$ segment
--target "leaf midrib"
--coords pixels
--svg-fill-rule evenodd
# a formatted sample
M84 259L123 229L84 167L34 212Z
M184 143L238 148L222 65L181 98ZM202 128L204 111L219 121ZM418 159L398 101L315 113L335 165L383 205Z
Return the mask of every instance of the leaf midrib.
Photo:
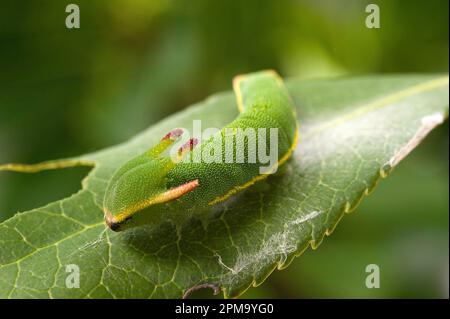
M449 77L445 76L439 78L408 87L408 88L392 93L386 96L358 107L353 111L338 117L308 131L304 136L304 138L308 138L321 132L329 128L334 127L353 119L366 114L372 111L381 109L402 100L418 94L434 90L449 84Z

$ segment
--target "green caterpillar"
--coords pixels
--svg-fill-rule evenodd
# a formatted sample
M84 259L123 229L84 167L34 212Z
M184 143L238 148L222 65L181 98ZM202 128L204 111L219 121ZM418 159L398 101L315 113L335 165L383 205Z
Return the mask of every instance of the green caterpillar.
M105 222L112 230L117 231L148 223L153 214L164 214L164 205L168 203L179 206L181 210L200 209L220 203L276 171L276 166L283 164L291 155L298 141L298 127L294 105L282 80L276 72L269 70L234 77L233 84L240 115L232 122L208 139L199 143L198 139L192 138L177 150L175 157L165 154L183 134L182 129L175 129L165 135L159 143L146 152L127 162L115 172L107 187L104 199ZM243 149L237 149L237 138L232 142L234 154L230 154L230 149L226 147L226 138L247 128L258 129L276 128L278 133L277 157L275 167L270 167L265 173L261 173L261 161L252 162L248 160L256 157L248 137L244 139ZM223 150L222 161L207 162L197 162L193 160L193 153L202 154L211 150ZM268 147L269 137L258 132L256 138L257 145ZM244 153L244 162L236 160L239 152ZM228 162L225 158L234 159Z

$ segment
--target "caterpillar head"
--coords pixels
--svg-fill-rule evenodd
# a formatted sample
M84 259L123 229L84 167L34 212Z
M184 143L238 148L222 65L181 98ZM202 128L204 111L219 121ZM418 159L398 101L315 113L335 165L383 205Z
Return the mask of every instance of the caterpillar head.
M126 163L115 172L109 183L105 194L103 208L105 216L105 220L110 229L117 231L123 230L129 227L134 216L138 212L148 208L154 206L172 201L195 189L199 184L197 179L188 182L174 187L168 188L167 173L175 166L177 161L195 147L197 143L197 139L191 139L178 150L178 159L174 159L168 156L161 156L162 153L180 137L183 132L181 129L175 129L164 136L158 144L145 153L134 158Z

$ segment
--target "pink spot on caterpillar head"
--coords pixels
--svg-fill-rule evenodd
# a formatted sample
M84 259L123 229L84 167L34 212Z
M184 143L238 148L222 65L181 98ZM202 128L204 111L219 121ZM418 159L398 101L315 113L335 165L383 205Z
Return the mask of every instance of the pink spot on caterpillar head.
M169 139L173 141L175 140L183 134L183 130L180 128L176 128L168 133L161 139L162 141L165 140Z
M184 145L180 147L178 151L179 155L182 155L193 149L198 143L198 139L194 138L192 138L184 144Z

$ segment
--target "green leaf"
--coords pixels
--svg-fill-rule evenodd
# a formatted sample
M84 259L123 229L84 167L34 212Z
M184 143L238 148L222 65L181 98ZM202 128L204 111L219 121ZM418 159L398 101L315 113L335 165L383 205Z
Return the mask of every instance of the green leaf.
M30 166L18 165L3 165L0 169L28 172L79 165L94 165L93 169L83 181L83 189L69 198L17 215L0 224L0 298L68 298L89 297L178 298L197 288L204 287L223 290L226 297L236 297L251 286L261 284L277 266L281 270L310 245L315 248L320 244L325 234L330 234L344 214L353 210L364 195L368 195L381 177L385 177L435 126L443 122L448 112L448 77L421 75L401 76L374 76L308 81L288 80L288 86L297 106L300 123L300 142L293 156L276 174L252 187L216 211L215 215L205 221L194 218L178 229L168 221L153 229L145 227L120 233L113 233L105 228L101 206L106 185L114 170L126 160L144 151L174 127L191 127L193 119L201 119L203 127L221 127L236 117L237 111L233 94L229 92L218 94L162 121L123 144L80 157ZM67 266L72 264L79 266L81 276L79 288L66 288Z

